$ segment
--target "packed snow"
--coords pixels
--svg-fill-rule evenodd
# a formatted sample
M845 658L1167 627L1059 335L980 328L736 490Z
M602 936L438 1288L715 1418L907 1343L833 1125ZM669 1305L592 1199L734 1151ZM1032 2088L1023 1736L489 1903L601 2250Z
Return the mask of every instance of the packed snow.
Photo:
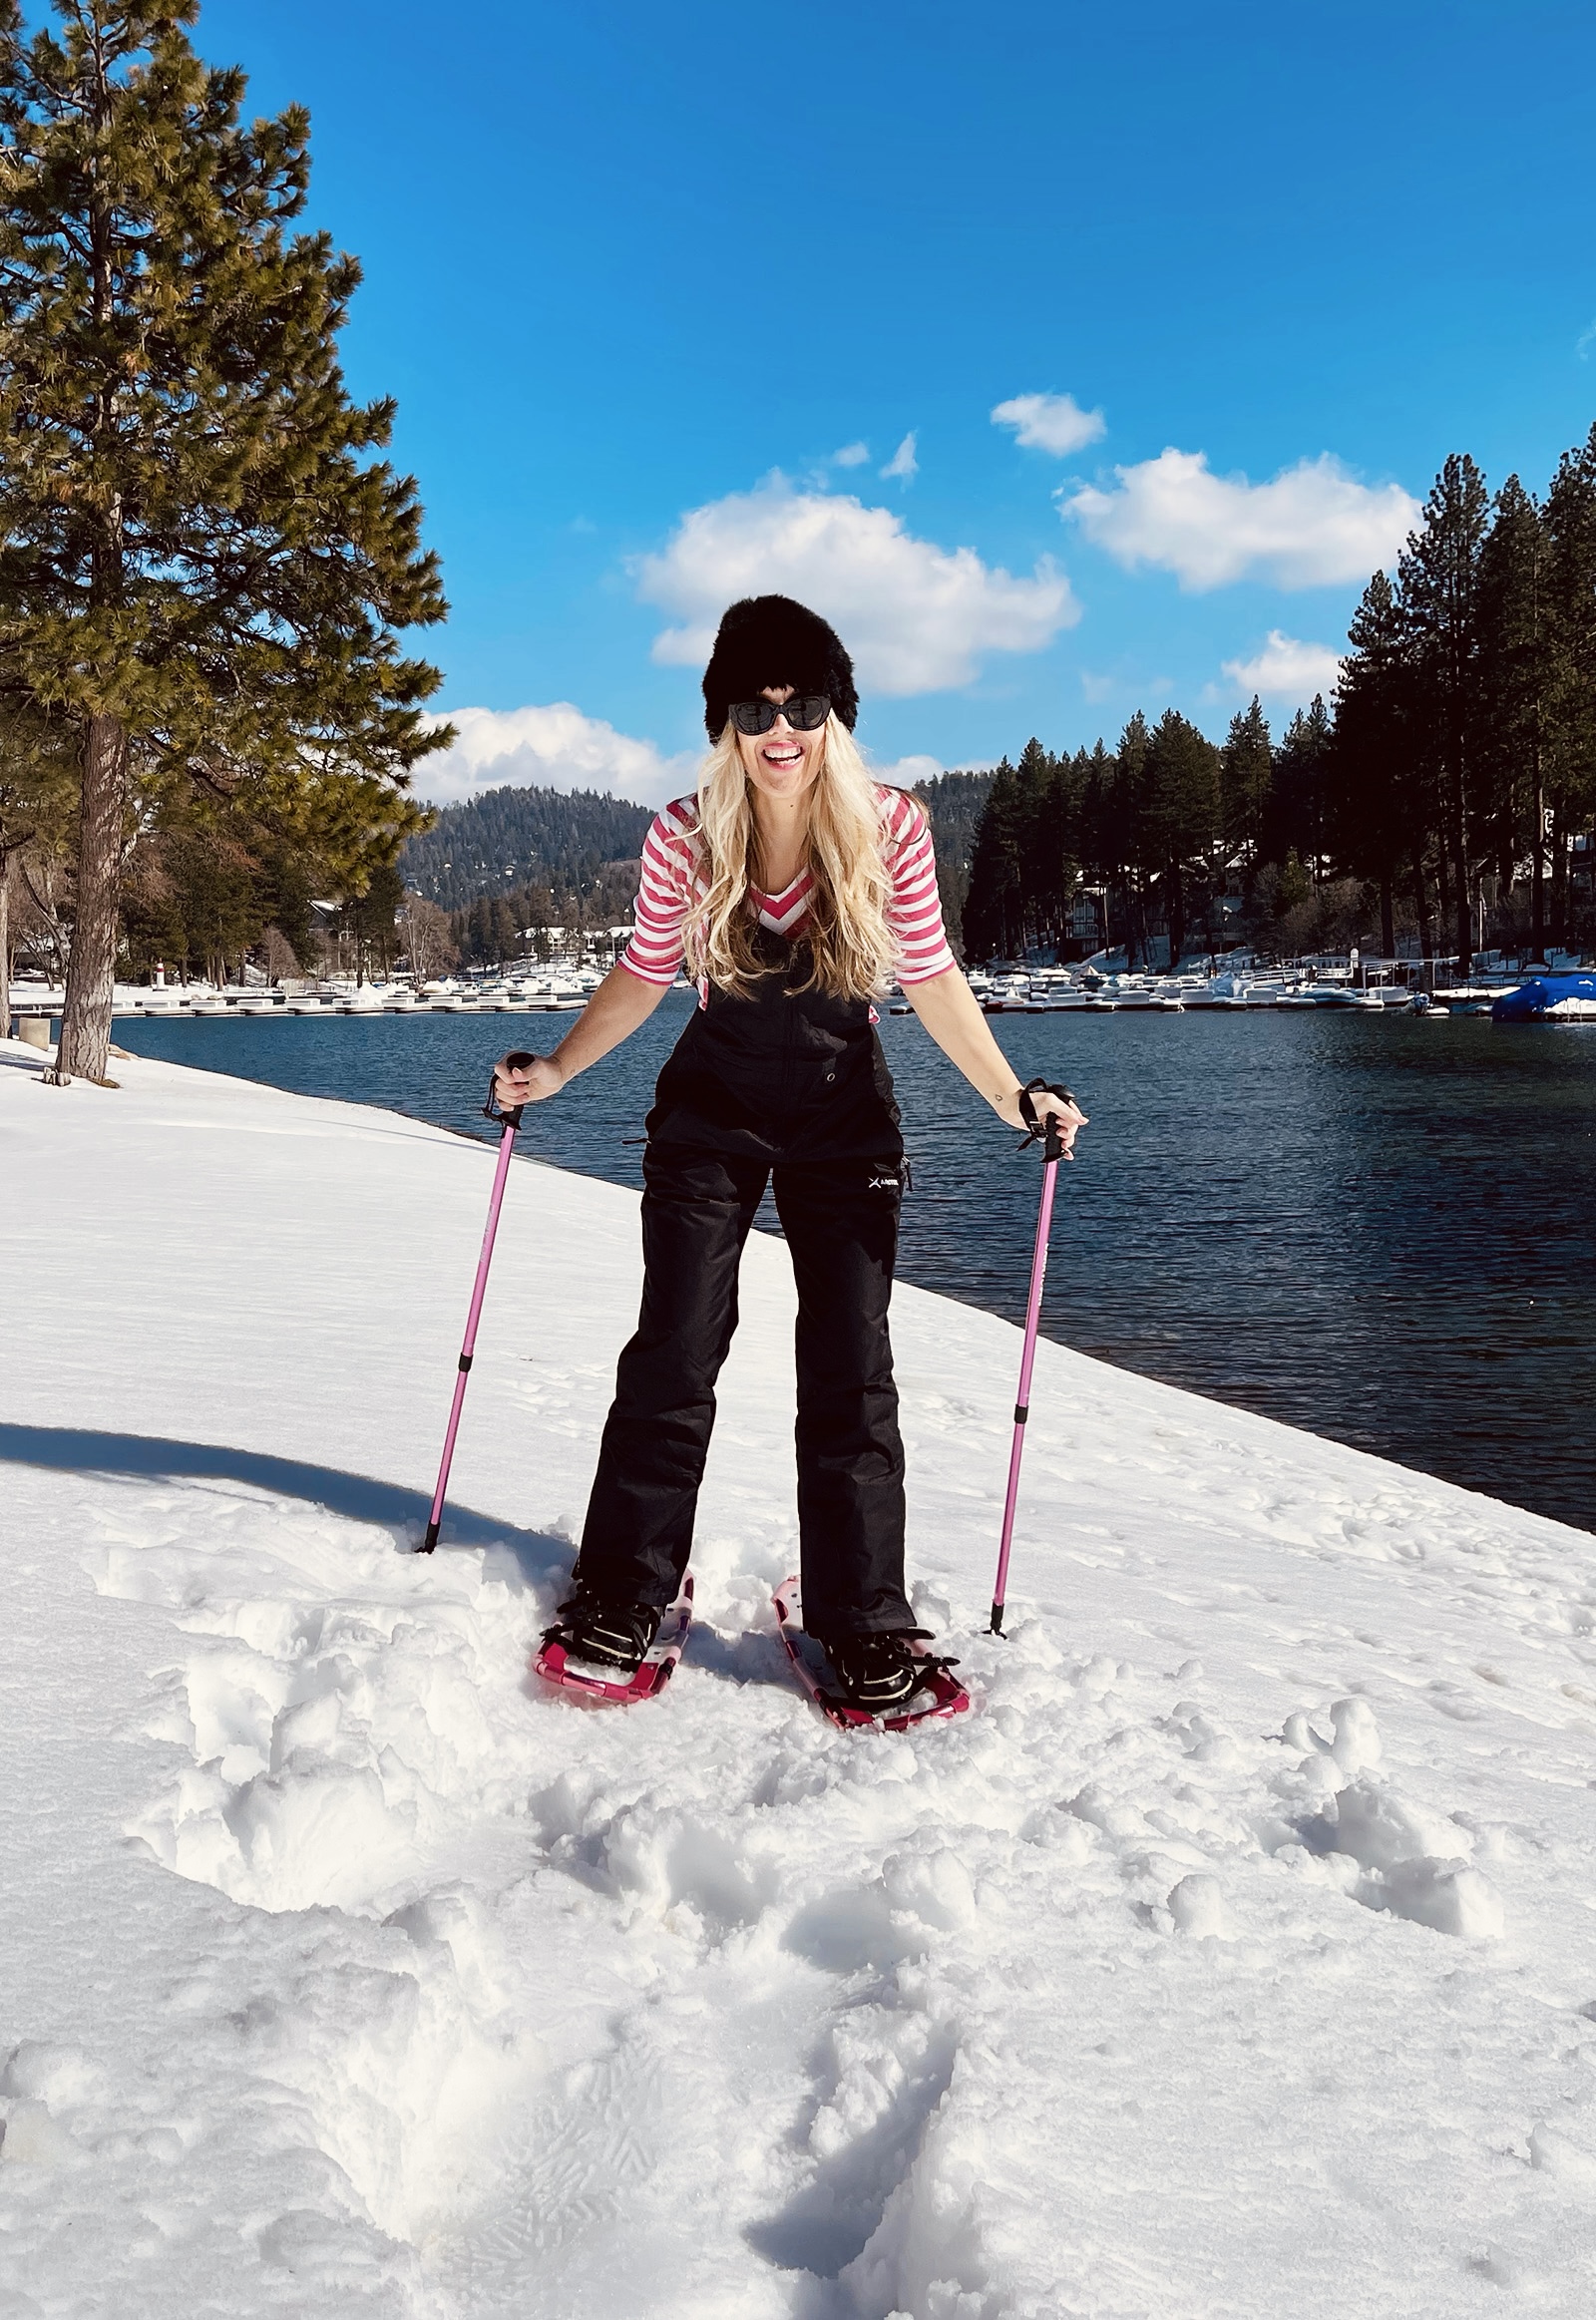
M794 1560L790 1280L779 1241L754 1237L695 1549L698 1619L676 1679L657 1704L598 1711L536 1685L526 1660L566 1572L639 1276L634 1195L529 1162L513 1168L442 1549L417 1557L492 1171L488 1148L396 1116L129 1059L118 1091L43 1087L37 1051L0 1046L0 1168L5 1330L0 1979L0 2316L207 2314L794 2320L1363 2320L1501 2312L1588 2316L1596 2299L1596 1539L1043 1344L1037 1363L1005 1641L985 1636L1020 1340L1001 1321L908 1288L896 1300L917 1608L961 1658L976 1712L894 1738L836 1732L793 1690L769 1602ZM1053 1264L1070 1263L1066 1175Z

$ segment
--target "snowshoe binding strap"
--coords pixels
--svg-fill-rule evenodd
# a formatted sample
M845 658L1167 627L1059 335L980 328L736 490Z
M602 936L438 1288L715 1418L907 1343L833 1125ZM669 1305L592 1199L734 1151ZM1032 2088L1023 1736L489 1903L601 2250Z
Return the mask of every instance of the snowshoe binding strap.
M846 1651L849 1639L810 1637L803 1628L800 1581L792 1574L774 1592L773 1603L781 1642L794 1677L829 1722L842 1729L895 1733L912 1730L923 1723L948 1720L971 1710L971 1696L952 1671L957 1662L932 1655L925 1647L933 1640L925 1630L898 1631L897 1640L911 1652L919 1677L906 1702L893 1710L877 1712L853 1705L827 1688L837 1669L836 1651Z
M923 1639L919 1630L897 1633L871 1633L833 1639L825 1647L837 1683L835 1696L848 1706L876 1716L904 1706L934 1671L934 1662L914 1651L914 1643Z
M658 1606L603 1603L580 1588L560 1609L556 1624L545 1632L544 1644L559 1643L570 1658L628 1675L635 1674L656 1638L662 1614Z

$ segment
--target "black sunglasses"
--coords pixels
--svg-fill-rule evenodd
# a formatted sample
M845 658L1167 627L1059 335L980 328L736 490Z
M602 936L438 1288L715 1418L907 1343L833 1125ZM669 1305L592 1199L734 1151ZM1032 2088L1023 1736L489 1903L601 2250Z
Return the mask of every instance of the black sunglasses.
M795 695L779 706L763 698L729 704L729 715L738 732L750 736L762 735L772 730L778 716L785 716L791 728L797 731L811 731L823 726L832 709L829 697L823 694Z

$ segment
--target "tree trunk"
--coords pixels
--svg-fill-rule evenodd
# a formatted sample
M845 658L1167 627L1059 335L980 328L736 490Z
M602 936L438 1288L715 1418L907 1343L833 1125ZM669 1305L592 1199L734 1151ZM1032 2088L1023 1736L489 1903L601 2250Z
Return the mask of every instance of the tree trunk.
M1550 939L1559 950L1568 948L1568 853L1567 832L1560 804L1553 812L1551 836L1551 852Z
M1531 870L1531 960L1543 964L1546 928L1544 807L1542 782L1537 764L1534 782Z
M84 748L74 928L68 965L62 1031L54 1078L60 1084L77 1075L101 1083L107 1079L119 912L128 770L128 736L120 717L98 713L89 719Z
M1460 858L1454 867L1457 882L1455 899L1456 909L1455 926L1458 957L1457 973L1459 980L1466 980L1472 971L1474 931L1471 900L1468 887L1466 866Z
M1380 877L1381 918L1383 954L1387 961L1395 959L1396 949L1394 901L1392 870L1389 863L1383 866Z
M1182 867L1172 863L1166 877L1166 916L1168 924L1169 962L1168 970L1172 975L1178 972L1180 957L1184 947L1185 931L1185 899Z
M1446 930L1453 917L1449 857L1443 829L1437 838L1436 853L1437 904L1435 932L1436 957L1440 957L1439 944L1446 939Z
M1454 873L1456 881L1455 904L1455 921L1458 955L1458 980L1466 980L1471 971L1474 934L1468 876L1465 807L1460 777L1453 829Z
M1432 949L1426 885L1421 861L1415 858L1413 866L1412 893L1418 923L1421 962L1427 970L1432 965Z
M0 845L0 1037L8 1037L10 1033L10 973L11 942L9 917L10 850Z

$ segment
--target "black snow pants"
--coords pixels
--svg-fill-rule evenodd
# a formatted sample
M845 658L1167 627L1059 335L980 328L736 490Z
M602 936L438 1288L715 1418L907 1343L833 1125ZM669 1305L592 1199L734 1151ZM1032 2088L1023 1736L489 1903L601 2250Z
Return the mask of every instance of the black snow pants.
M794 989L810 971L806 951L766 939L767 971L750 998L710 990L662 1070L647 1125L642 1212L644 1283L639 1328L622 1353L582 1541L577 1576L602 1595L663 1606L685 1570L715 1409L714 1385L737 1323L737 1278L742 1249L768 1180L791 1255L800 1304L796 1330L798 1506L805 1627L822 1639L914 1625L904 1591L904 1468L888 1323L904 1165L898 1110L867 1004Z

